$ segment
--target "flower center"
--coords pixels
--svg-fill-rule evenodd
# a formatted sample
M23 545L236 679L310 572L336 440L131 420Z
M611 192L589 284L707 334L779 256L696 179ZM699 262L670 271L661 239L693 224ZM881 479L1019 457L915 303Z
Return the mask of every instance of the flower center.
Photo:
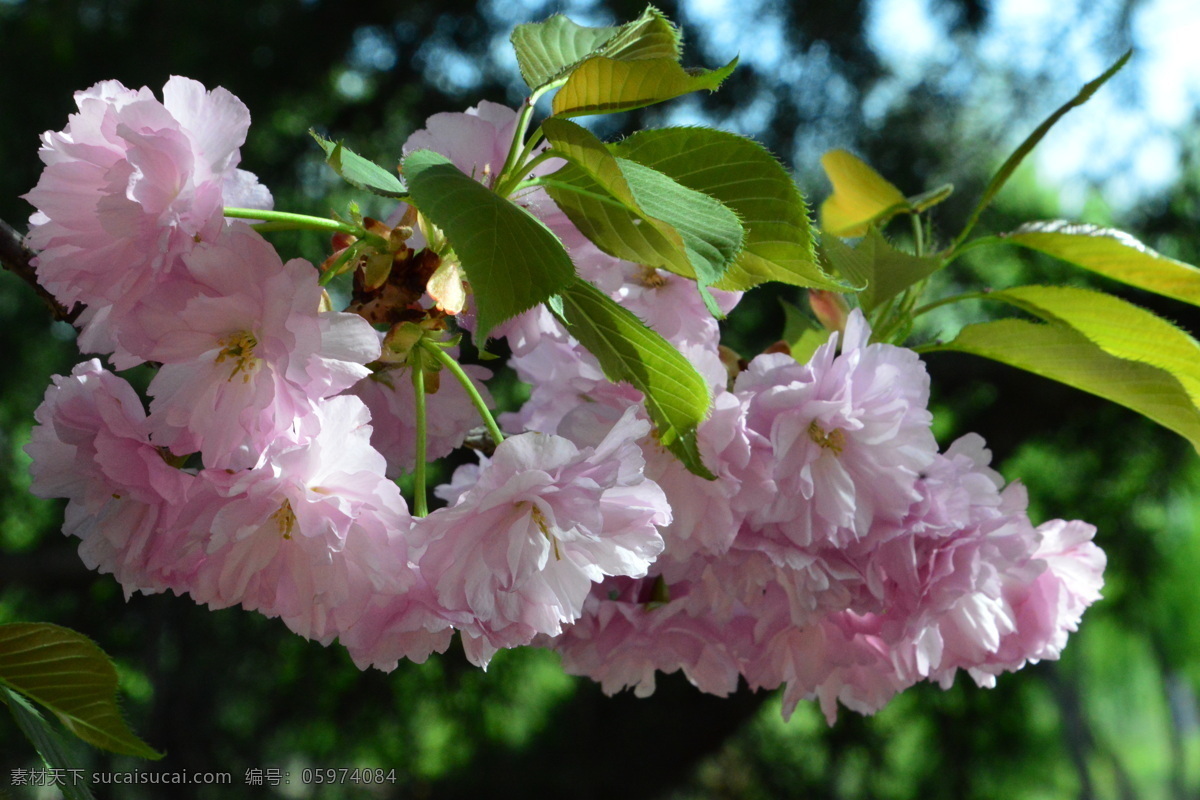
M297 521L297 519L288 499L285 499L282 504L270 517L277 525L282 538L290 540Z
M228 380L232 381L235 376L241 373L243 382L248 383L262 361L254 356L254 349L258 343L257 339L253 332L243 330L228 335L220 339L218 343L222 348L216 358L216 363L222 363L228 360L233 360L234 364Z
M531 513L533 519L542 533L552 546L554 557L556 561L561 560L562 556L559 547L557 538L551 534L548 528L547 522L543 514L537 506L532 506Z
M831 450L836 455L841 455L845 446L845 434L841 429L835 428L827 434L815 418L808 427L808 435L813 442L823 449Z

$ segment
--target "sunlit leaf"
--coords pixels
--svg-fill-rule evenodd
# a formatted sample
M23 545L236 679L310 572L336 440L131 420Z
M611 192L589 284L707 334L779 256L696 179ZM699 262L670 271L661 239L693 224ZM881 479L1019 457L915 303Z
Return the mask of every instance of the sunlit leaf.
M559 240L543 223L515 204L499 196L459 170L444 156L429 150L418 150L408 155L403 162L403 173L408 181L412 201L430 221L444 232L466 274L474 294L477 312L477 339L481 344L494 326L544 301L574 281L574 266Z
M341 142L335 142L325 138L310 129L310 133L326 153L327 163L344 179L354 187L379 195L392 198L405 198L407 192L406 187L395 173L384 168L344 147Z
M716 198L738 215L747 233L744 246L725 277L717 285L718 289L745 290L764 282L777 281L805 287L844 290L849 287L823 271L816 261L812 228L805 199L786 169L763 146L743 136L707 128L684 127L640 131L612 146L613 153L662 172L683 185Z
M983 356L1063 383L1112 401L1131 409L1183 436L1200 452L1200 415L1188 392L1178 380L1165 370L1144 363L1122 359L1107 353L1082 334L1063 324L1007 319L970 325L964 328L952 342L921 348L926 351L953 350ZM1028 398L1027 402L1036 404L1037 398Z
M821 247L830 263L853 284L866 286L858 295L860 304L865 311L869 312L930 275L942 266L942 260L933 256L917 257L893 248L878 230L870 229L854 247L827 233L821 236Z
M900 191L866 163L845 150L836 149L823 154L821 164L833 187L833 192L822 204L819 212L821 229L828 233L845 237L863 236L870 224L882 222L899 212L909 208L908 201Z
M659 441L664 444L694 473L712 479L712 475L704 466L696 446L696 428L708 413L709 393L706 382L686 358L656 332L647 327L634 315L587 282L579 280L561 294L563 315L570 331L599 361L606 376L614 382L627 382L643 393L647 410L656 428Z
M1194 404L1200 407L1200 344L1189 334L1161 317L1119 298L1101 292L1071 287L1053 286L1022 286L991 293L988 297L1010 303L1045 319L1062 322L1073 328L1109 354L1123 359L1142 362L1164 369L1176 378L1188 393Z
M709 286L720 280L741 249L744 233L737 215L717 199L684 186L660 172L630 160L614 157L594 135L568 120L550 119L543 126L547 139L569 163L546 180L547 191L581 231L609 255L655 267L661 267Z
M69 731L91 745L114 752L154 759L162 757L132 733L123 720L116 704L117 676L111 662L101 649L85 636L67 628L45 623L12 623L0 626L0 683L39 703L53 713Z
M554 97L552 107L554 116L565 117L625 111L647 106L700 90L715 91L736 66L737 58L717 70L685 70L674 58L659 58L624 61L602 56L592 56L574 69L567 81Z
M0 686L0 696L8 706L18 726L33 745L47 767L57 771L64 779L57 785L66 800L94 800L86 779L88 774L70 757L60 736L22 695L4 686Z
M1200 268L1169 258L1148 247L1129 234L1115 229L1059 221L1028 223L1003 236L1003 241L1032 249L1055 257L1126 284L1195 305L1200 305Z
M510 36L522 75L530 89L540 89L564 75L583 60L593 55L601 55L620 60L632 60L652 58L672 58L678 61L680 36L677 29L656 9L648 7L638 19L621 26L593 27L581 26L559 13L542 22L518 25Z

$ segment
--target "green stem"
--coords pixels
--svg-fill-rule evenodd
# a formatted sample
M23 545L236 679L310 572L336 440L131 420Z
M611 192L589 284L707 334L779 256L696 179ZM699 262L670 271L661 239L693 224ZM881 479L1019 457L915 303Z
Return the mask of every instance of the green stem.
M482 397L457 361L453 358L442 348L426 339L420 339L420 346L435 357L445 368L449 370L464 388L481 417L494 442L498 445L504 440L504 436Z
M537 185L532 182L538 179L524 180L524 176L528 176L533 169L548 160L562 157L553 150L547 150L530 159L529 152L522 152L520 159L521 167L513 172L505 181L496 187L496 192L503 197L510 197L518 191L531 185ZM530 143L534 144L536 139L540 138L540 127L535 138L531 138Z
M912 222L914 241L914 255L919 258L924 256L924 239L923 230L919 214L914 213L909 216Z
M418 517L427 516L428 512L426 492L427 428L425 381L425 372L421 358L413 359L411 369L415 403L416 445L414 480L414 514Z
M223 213L224 217L261 220L273 227L260 229L276 230L297 229L325 230L335 232L341 232L362 237L363 229L355 225L337 220L287 212L267 210L225 207Z
M1000 236L991 235L981 237L957 246L953 249L947 249L947 254L944 258L944 265L947 266L965 253L977 248L982 247L1005 243L1005 239Z
M495 185L501 187L515 179L519 182L528 171L515 171L513 167L523 162L541 137L540 126L534 137L525 143L525 139L535 106L542 95L565 84L569 76L565 76L536 90L527 98L522 106L512 143ZM498 192L505 198L509 195Z
M966 300L979 299L986 299L990 293L985 291L971 292L955 295L937 300L915 309L912 313L913 319L939 307Z

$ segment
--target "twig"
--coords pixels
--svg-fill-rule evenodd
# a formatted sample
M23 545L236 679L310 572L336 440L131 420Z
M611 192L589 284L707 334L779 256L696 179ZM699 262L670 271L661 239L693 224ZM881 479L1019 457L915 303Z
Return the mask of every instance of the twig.
M83 305L78 303L69 311L50 293L38 283L35 270L31 262L35 254L25 246L22 236L4 220L0 219L0 265L16 275L31 286L47 305L55 319L72 323L84 309Z

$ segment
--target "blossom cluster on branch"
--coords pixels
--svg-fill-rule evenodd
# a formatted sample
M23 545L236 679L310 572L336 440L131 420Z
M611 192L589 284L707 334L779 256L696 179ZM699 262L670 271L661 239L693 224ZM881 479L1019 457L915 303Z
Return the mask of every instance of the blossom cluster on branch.
M389 219L335 234L333 255L319 268L301 259L285 261L245 218L272 208L268 191L237 165L250 114L231 94L176 76L157 98L108 80L76 95L79 109L63 131L43 136L43 178L26 197L36 208L28 238L40 282L65 306L82 304L80 349L107 357L116 370L151 364L148 409L128 382L91 358L48 388L29 446L37 495L68 499L64 532L78 537L85 564L115 577L128 593L174 591L216 609L236 605L281 619L292 631L327 644L338 638L359 666L386 669L445 650L457 630L469 659L484 667L497 650L530 644L559 651L565 670L599 680L606 691L653 692L656 672L682 671L703 691L726 695L742 680L755 689L785 686L785 714L801 699L818 698L831 720L837 703L868 713L919 679L949 685L959 669L984 685L1030 661L1056 658L1101 587L1104 559L1086 522L1056 520L1034 526L1021 485L1004 486L980 437L968 434L941 451L931 431L928 375L916 352L873 339L863 311L835 303L829 337L806 360L772 351L744 361L722 346L714 314L734 311L742 292L700 287L694 278L620 258L594 243L536 182L563 165L531 147L512 201L561 241L579 276L683 354L707 385L710 411L693 433L705 476L676 457L645 393L610 374L552 302L534 306L489 331L507 342L516 374L531 386L526 403L492 421L484 367L457 364L454 330L476 332L480 301L442 233L409 198ZM440 153L461 173L492 189L524 131L517 111L486 102L464 113L434 115L404 149ZM447 504L425 514L423 490L413 513L394 480L461 446L484 421L496 440L434 493ZM331 309L323 278L353 271L353 300L345 312Z

